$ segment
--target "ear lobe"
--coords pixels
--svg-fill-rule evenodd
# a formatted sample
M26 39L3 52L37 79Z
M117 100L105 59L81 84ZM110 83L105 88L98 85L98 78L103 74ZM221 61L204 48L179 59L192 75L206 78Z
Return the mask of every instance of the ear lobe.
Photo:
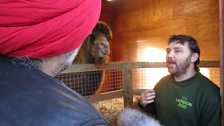
M193 53L191 57L191 62L196 62L199 57L198 53Z

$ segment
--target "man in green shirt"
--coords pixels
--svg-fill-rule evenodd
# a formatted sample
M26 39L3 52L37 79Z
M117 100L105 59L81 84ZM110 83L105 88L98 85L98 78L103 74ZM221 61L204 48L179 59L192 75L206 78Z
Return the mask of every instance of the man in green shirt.
M221 100L219 88L211 81L200 73L197 66L200 62L200 49L198 45L196 40L192 37L187 35L174 35L169 38L166 58L166 62L168 70L170 74L164 77L158 82L153 90L148 89L142 92L140 100L139 105L144 111L155 115L162 125L169 126L221 126Z

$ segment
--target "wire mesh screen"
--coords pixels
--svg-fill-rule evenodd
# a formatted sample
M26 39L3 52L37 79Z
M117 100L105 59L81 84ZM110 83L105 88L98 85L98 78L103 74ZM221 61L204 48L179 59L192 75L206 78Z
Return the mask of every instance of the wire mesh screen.
M112 69L114 70L106 70L105 73L105 79L102 85L102 87L100 91L100 93L108 92L110 91L121 90L122 88L122 70L120 69L121 70L117 69Z
M209 72L209 74L208 78L212 81L219 87L220 87L220 68L208 68Z
M63 81L67 86L85 96L91 101L94 105L105 117L109 121L111 126L116 125L116 118L120 111L126 106L134 107L137 108L138 101L140 93L145 89L152 89L159 80L163 77L169 74L167 69L165 63L130 62L126 63L110 63L106 65L99 68L94 67L84 66L83 71L81 70L79 66L76 66L68 72L57 76L57 78ZM220 87L220 73L219 62L202 62L200 68L200 72L207 77L217 85ZM77 72L76 69L80 69Z
M122 71L120 70L116 70L116 69L114 70L101 70L87 71L81 72L67 73L61 74L56 77L57 78L62 81L69 87L79 93L84 96L87 96L105 92L113 91L122 89Z
M132 72L133 72L133 77L134 75L133 82L133 89L153 89L156 83L163 77L167 75L168 75L168 73L167 68L134 68Z
M64 82L67 86L84 96L89 96L90 99L93 98L93 104L104 116L109 122L111 126L116 125L116 118L118 114L124 107L124 102L122 95L124 95L120 93L120 95L116 96L113 98L114 95L109 95L110 98L103 100L95 98L94 99L94 95L101 94L109 92L111 92L122 89L122 69L111 69L105 70L99 69L101 70L95 70L79 72L65 73L58 75L57 78Z
M169 74L167 68L134 68L133 71L132 75L133 77L133 89L153 89L157 82L163 77ZM205 76L215 83L219 88L220 86L220 68L208 68L202 67L201 69L200 67L200 72Z
M103 83L104 77L105 72L101 70L96 70L98 71L87 71L83 72L69 73L63 74L58 76L58 78L64 82L67 86L76 91L82 95L83 95L85 96L94 94L99 91L97 90L100 89L101 83Z

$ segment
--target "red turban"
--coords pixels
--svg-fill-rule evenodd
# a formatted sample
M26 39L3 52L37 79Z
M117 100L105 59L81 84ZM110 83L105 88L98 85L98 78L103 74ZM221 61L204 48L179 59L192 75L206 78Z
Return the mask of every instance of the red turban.
M99 18L101 7L101 0L1 0L0 3L0 54L10 56L17 57L21 57L26 56L34 58L45 58L54 56L65 53L69 51L73 50L79 47L88 35L92 30L96 24Z

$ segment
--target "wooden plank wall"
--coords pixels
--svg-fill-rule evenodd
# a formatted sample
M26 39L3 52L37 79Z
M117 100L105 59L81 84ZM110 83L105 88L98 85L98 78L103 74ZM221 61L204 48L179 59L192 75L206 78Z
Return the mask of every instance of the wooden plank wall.
M117 0L110 3L106 2L110 9L106 11L112 16L102 16L101 19L109 19L108 23L111 24L114 35L114 38L112 42L112 61L135 61L139 58L138 52L145 49L147 47L152 47L164 50L167 45L167 39L170 35L175 34L189 34L195 37L199 42L202 51L201 58L203 60L219 60L220 55L219 50L220 50L219 37L219 0L153 0Z
M221 63L222 66L221 67L221 75L222 73L221 77L222 91L222 108L224 109L224 99L223 94L224 96L224 89L223 91L224 85L224 74L223 76L224 72L224 58L223 60L224 56L224 49L223 51L224 47L224 1L222 0L220 0L220 4L221 4L220 6L222 10L221 9L222 13L221 11L221 18L222 16L221 20L222 32L221 36L222 34L222 39L221 44L222 42L222 46L221 50L222 48L221 53L222 51L221 60L222 65ZM224 114L223 116L224 110L221 110L223 111L222 114L222 126L224 126Z
M103 0L103 6L102 10L101 19L106 22L110 25L113 31L114 37L111 46L111 61L137 61L139 56L139 51L143 50L147 47L154 47L162 50L166 48L167 44L167 39L170 35L175 34L188 34L194 36L199 42L201 50L201 60L220 60L220 55L219 12L219 1L221 1L223 8L224 4L223 0L136 0L116 0L112 2L106 2L106 0ZM224 16L222 16L222 38L224 38L224 26L223 22L224 20ZM222 41L222 49L224 49L224 44ZM223 74L222 76L221 81L223 85ZM224 62L222 58L222 62L222 66L224 66ZM222 14L224 14L224 10L222 7ZM224 123L224 116L223 115L222 119ZM224 51L222 51L222 56L224 55ZM224 90L222 90L222 94L224 94ZM221 71L224 71L222 67Z

